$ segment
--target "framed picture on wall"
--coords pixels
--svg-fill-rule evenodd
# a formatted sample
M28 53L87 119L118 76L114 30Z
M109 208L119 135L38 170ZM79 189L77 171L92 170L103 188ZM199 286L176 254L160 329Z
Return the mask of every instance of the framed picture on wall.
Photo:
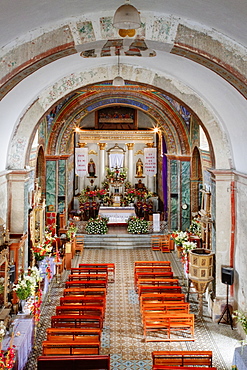
M101 130L137 130L137 114L136 109L131 108L122 106L112 106L107 108L99 109L95 114L95 128Z

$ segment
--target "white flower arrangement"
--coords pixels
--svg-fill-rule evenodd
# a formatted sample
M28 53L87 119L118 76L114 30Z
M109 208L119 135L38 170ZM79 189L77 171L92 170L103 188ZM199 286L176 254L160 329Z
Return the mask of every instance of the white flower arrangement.
M107 224L108 220L109 219L105 218L99 216L95 219L91 218L92 219L89 219L85 228L85 231L89 234L106 234L108 230Z
M23 273L19 278L17 284L15 285L14 286L13 290L17 292L16 293L19 299L25 300L26 299L30 296L34 296L37 285L38 282L42 280L39 270L35 266L31 268L30 268Z
M188 255L187 254L189 251L194 249L197 248L197 244L193 242L187 241L186 241L182 243L182 250L184 251L182 251L184 255Z
M136 234L143 234L148 232L148 221L144 220L143 218L139 218L135 216L129 217L127 230L129 233Z
M185 231L177 231L172 234L172 237L177 245L182 245L183 243L188 241L189 236L187 232Z

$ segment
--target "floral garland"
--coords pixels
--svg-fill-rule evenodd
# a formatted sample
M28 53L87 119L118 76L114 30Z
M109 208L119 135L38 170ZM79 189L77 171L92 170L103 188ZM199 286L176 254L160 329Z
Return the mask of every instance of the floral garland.
M34 320L36 323L40 321L41 308L42 300L42 290L39 288L35 295L35 299L33 305L31 309L31 313L33 314Z
M89 234L106 234L108 230L107 224L108 220L107 218L102 217L98 216L97 218L90 218L87 223L85 229L85 231Z
M15 357L14 348L16 346L12 346L7 349L7 352L2 350L1 349L0 356L0 370L12 369L14 365L15 361Z
M15 361L15 355L14 350L15 346L13 346L13 333L11 339L9 348L5 351L0 348L0 370L12 369ZM0 346L1 348L1 343L5 334L6 328L2 321L0 321Z
M201 237L201 224L199 220L200 219L194 218L191 222L191 224L189 228L189 232L194 235L198 235L196 236Z
M144 220L143 218L139 218L135 216L131 216L128 220L128 225L127 230L129 233L136 234L143 234L148 232L148 221Z

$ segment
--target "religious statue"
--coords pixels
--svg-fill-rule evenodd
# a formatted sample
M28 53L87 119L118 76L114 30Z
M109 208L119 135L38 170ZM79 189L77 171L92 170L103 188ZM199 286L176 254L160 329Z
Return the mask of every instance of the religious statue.
M92 158L91 158L88 164L88 173L90 177L95 177L95 164Z
M140 158L139 158L136 164L136 176L138 177L142 177L143 175L143 164Z

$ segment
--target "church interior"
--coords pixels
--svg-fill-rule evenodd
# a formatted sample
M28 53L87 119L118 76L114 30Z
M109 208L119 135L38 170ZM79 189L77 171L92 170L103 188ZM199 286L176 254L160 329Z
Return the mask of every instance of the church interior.
M99 9L87 0L68 2L64 0L25 0L17 8L14 0L2 1L0 19L0 120L0 317L1 369L82 369L146 370L171 369L247 369L247 327L246 224L247 220L246 115L247 108L246 27L247 7L242 1L218 0L190 0L186 4L178 0L172 2L139 0L112 1L103 0Z

